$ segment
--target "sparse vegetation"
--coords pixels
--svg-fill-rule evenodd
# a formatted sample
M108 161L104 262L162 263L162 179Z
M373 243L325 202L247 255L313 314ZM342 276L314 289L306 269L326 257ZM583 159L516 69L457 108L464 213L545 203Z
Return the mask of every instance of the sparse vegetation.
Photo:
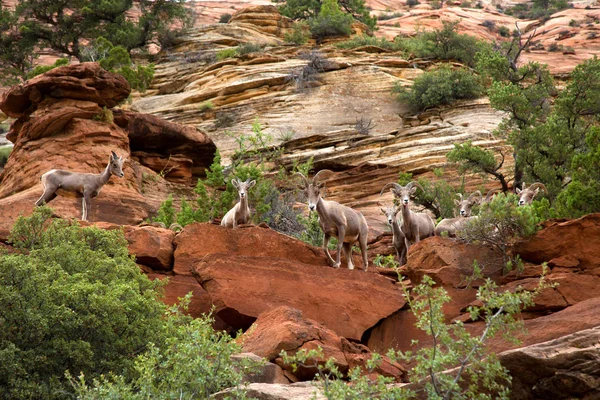
M221 15L218 22L221 23L228 23L232 17L232 15L228 13L223 13L225 14L221 14Z
M284 38L286 42L291 43L298 45L302 45L306 43L310 37L310 29L307 23L303 21L293 23L292 29L292 33L285 33Z
M30 79L38 75L40 75L51 70L61 66L64 66L69 64L69 60L66 58L59 58L59 59L55 61L52 65L46 65L48 66L41 65L37 66L27 74L27 79Z
M215 114L214 128L227 128L232 126L236 124L238 118L236 113L232 111L220 111Z
M509 28L505 26L502 26L498 27L497 31L500 36L503 37L507 38L510 37L511 33Z
M404 15L402 12L395 12L393 13L389 13L379 14L377 17L378 20L383 21L401 17Z
M365 46L375 46L380 47L384 49L393 51L402 50L399 42L394 41L390 41L384 38L378 38L371 36L364 35L360 36L357 35L346 41L340 42L335 44L336 47L344 49L352 49Z
M201 112L204 112L208 110L212 110L214 109L214 105L211 100L206 100L208 101L203 102L198 106L198 110Z
M325 56L321 52L314 50L307 53L301 53L300 57L308 61L306 65L299 69L291 72L288 76L287 80L295 83L297 90L302 91L315 85L318 81L320 73L325 71L325 69L329 66L329 62Z
M232 58L237 56L238 55L237 50L237 48L228 48L218 51L216 54L216 58L218 61L222 61L228 58Z
M360 119L357 119L354 127L356 131L365 136L369 135L370 131L376 126L372 121L372 119L368 119L362 116L361 115Z
M13 147L11 146L2 146L4 147L0 147L0 167L4 167L5 166L12 151Z

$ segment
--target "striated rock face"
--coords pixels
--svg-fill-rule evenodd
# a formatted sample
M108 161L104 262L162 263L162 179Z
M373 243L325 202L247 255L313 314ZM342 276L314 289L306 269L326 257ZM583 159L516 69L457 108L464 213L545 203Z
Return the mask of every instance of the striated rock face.
M308 382L301 382L290 385L259 383L252 383L244 387L246 395L250 398L261 400L306 400L310 399L319 400L325 400L326 398L318 389ZM233 389L227 389L210 396L216 400L221 400L230 399L233 393Z
M355 366L360 366L366 369L365 361L370 358L370 350L364 346L352 343L311 319L303 318L301 311L287 306L281 306L262 313L247 332L240 339L244 351L251 352L276 363L289 373L301 380L311 380L317 372L316 367L310 367L314 363L323 363L332 356L336 361L336 365L343 374ZM323 350L323 359L306 361L307 367L301 367L294 371L291 365L285 364L279 354L284 351L291 355L301 350L310 351L319 347ZM386 357L376 372L388 376L392 376L399 381L403 379L405 372L400 365L391 363Z
M512 378L511 399L519 400L548 398L557 399L593 399L600 398L600 343L600 327L585 330L550 341L501 353L498 357L503 366L508 369Z
M366 273L361 270L333 269L328 266L322 251L271 230L258 227L231 229L209 224L194 224L187 227L175 240L175 273L182 275L192 273L211 297L218 316L235 329L247 329L263 311L282 305L287 305L301 310L307 317L315 320L342 336L359 342L365 331L387 316L400 309L405 303L397 286L390 280L374 273Z

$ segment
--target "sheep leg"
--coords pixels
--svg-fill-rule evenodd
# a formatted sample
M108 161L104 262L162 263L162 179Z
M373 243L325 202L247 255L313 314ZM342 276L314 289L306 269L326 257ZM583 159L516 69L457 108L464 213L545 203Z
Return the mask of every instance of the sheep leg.
M84 193L84 195L82 198L82 221L87 221L87 216L90 203L90 197L88 193Z
M335 267L335 262L331 256L328 249L328 246L330 239L331 236L329 234L325 234L324 236L323 243L323 248L326 255L328 259L328 262L330 266Z
M354 266L352 260L352 244L350 243L343 243L343 247L344 253L347 259L348 267L349 270L353 270L354 268Z
M362 233L359 237L359 245L361 250L361 254L363 259L364 271L367 271L368 267L367 245L367 235Z
M344 226L340 226L339 228L338 226L338 235L337 252L336 263L335 268L339 268L341 264L341 257L342 247L344 243L345 233L345 228Z
M406 256L407 258L410 246L410 242L406 237L405 240Z
M45 203L49 203L52 200L57 196L56 191L59 187L55 185L47 185L49 186L44 185L44 191L40 198L36 201L35 205L40 206Z

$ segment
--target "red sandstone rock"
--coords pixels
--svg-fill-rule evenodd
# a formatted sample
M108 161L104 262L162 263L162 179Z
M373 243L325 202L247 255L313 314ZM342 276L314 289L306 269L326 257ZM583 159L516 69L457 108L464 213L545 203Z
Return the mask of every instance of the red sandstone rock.
M130 87L127 81L120 75L106 71L96 63L82 63L56 68L12 88L5 93L0 104L0 108L6 114L12 117L20 117L34 111L47 96L57 99L64 98L88 101L111 108L127 98L130 92Z
M168 172L164 175L169 179L186 178L203 175L205 171L212 163L216 150L216 146L208 136L192 126L172 123L155 116L128 111L116 110L115 115L115 123L128 131L132 156L138 158L141 164L147 166L157 172Z
M128 226L125 229L125 236L129 244L129 251L136 256L136 262L147 266L155 270L162 270L167 271L172 269L174 257L173 258L174 250L173 241L175 237L175 232L166 229L149 226L140 227Z
M600 213L583 216L580 219L551 223L526 241L518 243L515 247L515 252L521 255L522 259L535 263L548 262L552 265L578 268L583 269L592 269L600 267Z
M308 366L299 368L294 372L290 365L284 363L279 354L284 351L291 355L301 350L323 349L323 359L310 360L305 363L310 365L316 362L323 363L330 357L334 358L337 367L344 373L350 368L357 366L364 368L366 360L370 358L370 350L364 346L354 344L313 320L303 317L302 312L291 307L281 306L262 313L252 326L240 339L244 351L251 352L276 363L302 380L312 379L316 372L316 368ZM400 365L391 363L385 357L381 369L377 371L401 380L405 373Z

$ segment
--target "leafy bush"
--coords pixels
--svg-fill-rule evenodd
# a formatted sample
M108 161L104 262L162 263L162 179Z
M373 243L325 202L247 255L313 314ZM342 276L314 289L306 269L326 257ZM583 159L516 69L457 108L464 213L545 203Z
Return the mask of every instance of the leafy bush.
M417 190L414 196L414 202L423 206L432 212L437 219L454 217L456 193L458 193L447 181L441 178L443 171L440 169L435 169L433 172L439 179L432 181L422 178L417 181L424 190ZM398 183L404 186L413 180L411 173L402 173L401 171ZM464 181L463 186L459 191L462 192L464 187Z
M398 100L417 110L423 110L427 108L450 104L456 100L467 99L473 99L481 96L483 92L483 88L478 77L470 71L464 68L454 69L448 65L443 65L417 77L409 90L397 83L392 91L398 94Z
M275 0L275 2L280 3L279 9L280 13L294 20L309 20L317 18L322 11L323 7L331 7L334 1L328 0ZM372 30L376 29L377 19L370 15L369 8L365 4L364 0L343 1L343 12L350 16L351 20L355 18L368 26ZM336 6L338 2L335 0Z
M240 346L225 333L215 331L212 327L212 321L210 317L191 318L183 313L181 308L174 307L165 314L165 320L162 328L167 338L163 346L150 345L148 350L135 359L135 379L128 379L122 375L104 376L94 380L91 385L85 382L84 376L80 375L79 380L72 379L78 398L82 400L111 399L128 399L132 400L155 399L190 399L209 398L211 394L230 387L238 388L233 393L236 399L245 399L246 397L240 386L244 375L254 371L257 365L249 360L232 361L232 356L241 352ZM189 294L183 302L185 306L191 297Z
M263 50L265 46L264 44L256 43L248 42L250 43L245 43L238 46L237 45L237 50L236 52L238 56L243 56L250 53L259 52Z
M312 36L319 43L324 39L328 37L347 36L351 34L351 26L353 19L352 15L347 14L341 11L337 2L337 0L323 0L320 10L317 16L308 20L308 22Z
M297 22L293 24L291 33L285 33L284 38L286 42L291 43L298 45L302 45L306 43L310 36L310 28L306 22Z
M12 152L13 147L11 146L3 146L5 147L0 147L0 167L3 167L7 162L11 152Z
M346 41L340 42L335 44L336 47L344 49L352 49L364 46L376 46L388 50L396 51L401 49L399 42L394 41L390 41L384 38L379 38L371 36L365 35L358 36L357 35Z
M64 377L65 370L82 373L90 380L114 370L128 378L134 373L135 355L147 350L150 337L157 345L161 343L164 306L159 300L161 282L147 279L129 255L125 238L121 230L102 230L92 226L83 228L64 220L51 220L52 210L46 207L38 207L30 217L20 217L13 227L9 240L19 252L0 255L0 303L5 305L0 313L0 398L5 399L63 399L72 389Z
M229 48L218 51L216 54L216 57L219 62L228 58L232 58L237 56L237 48Z
M500 36L505 38L509 37L511 33L509 28L505 26L500 26L497 31Z
M480 52L486 49L492 49L489 44L472 36L458 33L457 31L458 21L450 22L443 22L443 28L426 31L419 31L414 37L398 39L399 45L404 51L413 57L422 58L429 58L443 60L455 60L464 63L471 67L475 66L476 62L476 55Z
M501 183L503 192L509 192L507 179L500 170L503 166L504 162L504 154L500 152L501 160L497 163L496 156L492 150L482 148L477 146L473 146L471 140L461 144L455 143L453 148L446 156L449 161L458 165L458 169L460 174L470 171L484 175L488 174L492 176Z
M491 202L481 205L478 218L470 221L463 230L457 232L457 236L468 243L479 243L489 247L502 257L502 266L505 273L515 268L522 269L521 263L518 257L510 254L511 247L518 239L530 236L536 231L537 218L534 210L530 207L521 207L517 206L518 197L513 194L506 194L500 193L493 198Z
M27 74L27 79L30 79L38 75L40 75L53 69L61 66L65 66L69 64L69 60L66 58L61 58L57 60L52 65L44 66L41 65L37 66L31 71Z
M228 13L223 13L225 14L221 14L221 15L218 22L221 23L228 23L232 17L232 15Z

